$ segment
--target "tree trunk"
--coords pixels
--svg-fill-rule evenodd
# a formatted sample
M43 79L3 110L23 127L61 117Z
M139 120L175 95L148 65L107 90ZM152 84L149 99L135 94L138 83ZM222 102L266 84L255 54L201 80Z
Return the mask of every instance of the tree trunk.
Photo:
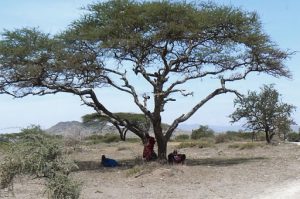
M164 139L159 139L157 140L158 152L158 159L161 160L166 160L167 146L167 141Z
M269 127L268 126L265 128L266 140L269 145L271 142L269 131Z
M161 121L160 117L153 121L153 128L155 136L157 142L158 150L158 159L161 160L166 160L167 146L167 141L164 135L163 134L161 125Z

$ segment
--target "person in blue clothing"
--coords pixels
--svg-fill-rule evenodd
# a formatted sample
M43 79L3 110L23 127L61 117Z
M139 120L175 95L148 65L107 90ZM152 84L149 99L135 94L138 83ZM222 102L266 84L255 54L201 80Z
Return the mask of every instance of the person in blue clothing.
M113 159L107 158L106 159L105 155L102 155L101 164L105 167L115 167L119 165L117 161Z

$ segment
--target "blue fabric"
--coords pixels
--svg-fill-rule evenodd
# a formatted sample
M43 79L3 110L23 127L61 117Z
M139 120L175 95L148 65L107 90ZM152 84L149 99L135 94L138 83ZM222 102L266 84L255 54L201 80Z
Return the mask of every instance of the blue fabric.
M118 166L118 165L117 161L113 159L106 158L102 161L102 165L105 167L114 167Z

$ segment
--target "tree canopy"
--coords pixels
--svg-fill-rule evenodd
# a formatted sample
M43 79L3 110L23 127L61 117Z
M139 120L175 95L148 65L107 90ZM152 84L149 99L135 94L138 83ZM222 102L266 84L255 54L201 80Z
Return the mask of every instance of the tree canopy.
M257 91L248 92L248 95L242 98L236 98L234 102L237 109L229 116L232 118L232 122L236 122L244 118L246 120L244 126L248 129L252 130L256 132L265 132L266 136L266 142L270 143L274 135L283 131L283 133L289 133L285 131L290 131L290 126L295 123L291 117L291 115L295 109L295 106L284 103L280 100L280 96L278 92L273 85L264 85L261 89L260 93L255 92Z
M132 113L118 112L120 113L115 113L113 114L117 116L123 120L125 120L137 129L141 129L146 133L148 133L151 124L150 123L149 119L146 118L144 114ZM94 113L90 114L87 114L83 116L82 115L82 119L83 123L98 122L109 123L113 124L118 131L121 139L125 141L127 132L129 129L125 127L120 126L118 122L105 115L99 115L99 113Z
M143 139L145 134L142 129L138 129L129 121L122 118L110 111L102 101L103 96L98 96L95 89L107 86L128 94L139 109L151 122L158 146L158 154L160 159L165 158L167 143L178 124L187 120L208 101L218 95L230 92L238 95L236 90L229 89L226 83L244 79L251 72L265 73L277 77L292 77L283 60L289 57L290 53L279 48L262 29L261 21L255 12L249 12L229 6L221 6L210 3L191 4L183 2L156 1L111 0L103 3L95 3L87 6L87 13L71 24L67 30L56 35L50 35L33 28L18 29L11 31L4 31L0 44L0 92L17 97L23 97L27 95L42 95L60 92L72 93L79 96L85 104L95 109L100 115L104 115L117 122L119 126L125 127ZM213 90L207 92L207 96L201 99L188 110L180 115L172 122L167 130L162 130L162 118L161 114L165 109L167 103L174 103L179 95L187 97L193 94L186 84L191 81L202 80L213 77L223 84ZM137 77L144 81L142 89L135 81ZM142 96L137 92L137 88L145 91ZM152 100L153 106L147 106L148 100Z

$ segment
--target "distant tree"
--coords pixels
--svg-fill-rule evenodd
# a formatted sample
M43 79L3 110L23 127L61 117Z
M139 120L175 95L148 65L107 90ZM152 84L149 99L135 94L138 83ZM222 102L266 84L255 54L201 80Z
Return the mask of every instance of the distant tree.
M0 42L0 93L8 94L20 98L30 95L43 95L64 92L79 96L85 105L94 108L96 112L109 118L134 133L142 139L145 139L145 132L127 120L112 112L102 101L105 96L97 97L95 89L105 86L110 86L117 91L128 94L139 109L151 122L157 143L159 159L166 159L167 144L178 125L187 120L205 104L210 100L221 94L230 93L238 94L237 90L232 90L225 83L242 80L249 74L253 72L265 73L277 77L290 77L290 73L283 61L289 57L290 53L279 49L264 32L259 18L255 12L248 12L229 6L221 6L210 3L202 3L198 5L189 4L184 1L146 1L122 0L110 0L103 3L95 3L88 6L86 14L71 24L65 32L53 36L41 32L36 29L19 29L12 31L3 31ZM195 90L189 82L197 83L197 87L201 86L201 82L208 79L221 82L220 86L216 86L214 90L207 91L207 95L189 108L185 113L181 114L170 124L165 131L162 127L162 113L166 108L166 103L174 103L180 95L186 97L191 96ZM148 100L152 100L151 104L147 105Z
M118 113L114 113L114 115L115 115L127 122L130 123L132 128L136 128L138 130L142 129L144 133L145 132L148 132L151 124L147 117L146 118L144 114L132 113L125 113L122 112ZM101 115L98 113L91 113L93 114L89 114L82 116L82 119L84 123L96 122L100 122L105 123L103 124L109 123L113 124L116 129L118 130L121 140L125 141L126 139L126 135L129 129L125 126L125 127L119 125L119 122L105 115Z
M244 126L248 129L250 129L256 132L265 132L265 135L267 143L270 143L272 139L276 132L285 131L290 132L290 125L295 124L295 123L291 117L292 112L295 110L295 106L281 102L279 93L275 90L273 85L264 85L261 89L260 93L254 92L256 91L251 92L249 91L247 96L240 98L236 98L234 102L236 109L233 114L230 115L233 123L238 121L244 118L246 120Z
M214 137L214 131L211 129L206 125L199 125L201 126L197 129L192 131L191 138L192 139L199 139L209 137Z

